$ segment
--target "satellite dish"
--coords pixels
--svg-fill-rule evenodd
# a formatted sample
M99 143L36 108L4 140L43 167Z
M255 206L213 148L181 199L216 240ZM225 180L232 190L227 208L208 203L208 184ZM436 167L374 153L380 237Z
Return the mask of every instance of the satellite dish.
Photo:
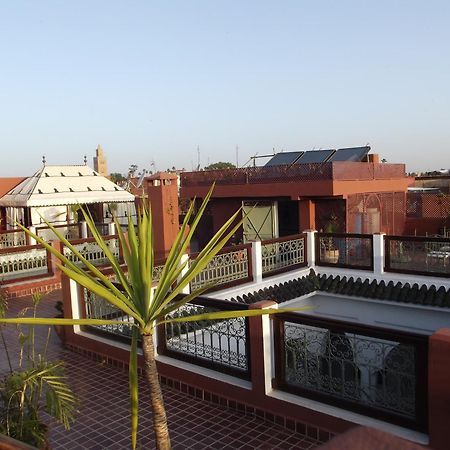
M146 171L145 173L145 169L140 176L136 186L137 188L141 187L142 184L145 177Z

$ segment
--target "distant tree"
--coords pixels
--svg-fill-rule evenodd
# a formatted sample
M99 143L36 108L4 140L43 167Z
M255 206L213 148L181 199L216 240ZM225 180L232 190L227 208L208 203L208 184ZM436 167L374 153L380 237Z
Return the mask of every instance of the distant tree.
M110 176L111 181L116 184L119 183L126 181L126 178L120 173L111 173Z
M232 169L237 167L233 164L229 162L217 162L204 167L204 170L215 170Z

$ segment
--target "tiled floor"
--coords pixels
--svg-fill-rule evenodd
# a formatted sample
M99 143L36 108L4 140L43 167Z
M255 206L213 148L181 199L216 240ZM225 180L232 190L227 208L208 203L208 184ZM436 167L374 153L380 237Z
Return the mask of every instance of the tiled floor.
M49 357L61 359L65 361L67 375L73 388L80 400L79 413L70 431L65 431L61 425L51 424L51 445L54 450L86 449L97 450L113 449L117 450L130 448L129 403L127 374L120 370L91 360L85 357L62 348L56 335L52 333L50 340ZM245 416L239 412L222 408L164 386L164 396L173 446L174 450L191 449L311 449L319 445L316 441L255 417ZM140 404L139 449L154 449L151 416L146 386L140 379ZM15 325L4 325L3 329L14 364L17 364L18 349ZM60 290L46 296L39 310L41 316L55 316L54 304L60 297ZM8 316L15 316L20 309L30 305L30 297L10 300ZM0 342L0 372L5 372L8 367L4 348ZM47 327L37 327L38 342L42 345L45 341Z

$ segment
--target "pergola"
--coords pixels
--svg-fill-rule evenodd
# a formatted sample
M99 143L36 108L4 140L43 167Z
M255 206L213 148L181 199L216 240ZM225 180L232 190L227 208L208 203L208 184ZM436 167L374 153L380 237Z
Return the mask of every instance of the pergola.
M134 214L134 206L135 196L112 182L107 178L102 176L87 165L45 165L33 175L24 180L0 199L0 208L6 209L7 222L9 227L14 227L15 220L27 226L38 226L43 223L43 217L51 223L60 224L76 221L77 215L72 205L86 205L96 221L102 222L111 215L112 210L118 215Z

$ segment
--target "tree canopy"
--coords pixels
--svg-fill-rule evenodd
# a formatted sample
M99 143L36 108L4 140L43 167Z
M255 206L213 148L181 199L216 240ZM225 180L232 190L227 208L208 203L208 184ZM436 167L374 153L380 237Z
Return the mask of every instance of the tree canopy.
M233 164L229 162L217 162L204 167L204 170L215 170L232 169L237 167Z

